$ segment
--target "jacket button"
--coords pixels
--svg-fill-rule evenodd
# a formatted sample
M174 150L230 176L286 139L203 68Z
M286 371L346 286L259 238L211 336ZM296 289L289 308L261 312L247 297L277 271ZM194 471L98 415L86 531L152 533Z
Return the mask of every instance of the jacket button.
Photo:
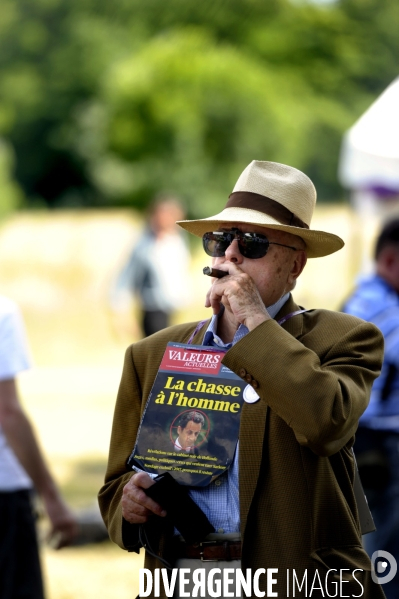
M259 386L258 382L256 380L252 380L252 387L255 389L257 389Z
M245 377L246 381L249 383L253 382L252 381L252 376L248 373Z
M239 371L239 376L243 378L245 377L247 373L245 369L243 368L242 367Z

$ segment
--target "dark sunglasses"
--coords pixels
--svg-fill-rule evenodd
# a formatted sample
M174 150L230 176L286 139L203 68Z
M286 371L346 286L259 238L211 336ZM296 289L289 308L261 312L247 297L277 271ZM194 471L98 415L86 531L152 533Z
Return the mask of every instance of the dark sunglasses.
M257 259L265 256L271 244L287 247L296 251L297 248L275 242L270 242L265 235L257 233L245 233L236 228L233 228L229 231L224 231L208 232L203 235L203 246L206 253L212 257L223 257L227 249L234 240L237 240L240 253L245 257L251 259Z

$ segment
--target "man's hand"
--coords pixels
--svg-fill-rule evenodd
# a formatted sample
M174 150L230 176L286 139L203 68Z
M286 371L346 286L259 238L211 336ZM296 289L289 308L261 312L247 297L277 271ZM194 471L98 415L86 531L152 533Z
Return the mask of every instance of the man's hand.
M47 540L54 549L60 549L71 544L78 535L78 523L76 518L59 495L50 498L43 496L43 499L47 513L51 523L51 529L47 536Z
M222 303L225 308L225 314L230 322L237 328L239 324L244 324L249 330L253 330L257 326L263 322L271 318L267 311L253 279L236 265L230 262L222 265L217 265L219 269L228 271L230 275L219 279L214 279L213 283L207 294L205 306L212 307L214 314L218 314Z
M122 498L122 516L129 522L135 524L141 524L147 522L148 518L154 514L162 517L166 516L166 511L156 502L146 495L145 490L155 483L148 474L144 472L140 472L133 475L129 482L124 486Z

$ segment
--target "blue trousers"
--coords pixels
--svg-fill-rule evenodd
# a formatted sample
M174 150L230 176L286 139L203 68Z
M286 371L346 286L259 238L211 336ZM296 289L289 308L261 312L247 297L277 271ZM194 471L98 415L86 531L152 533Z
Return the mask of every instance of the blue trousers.
M389 462L391 475L390 480L386 487L380 490L364 488L377 530L364 536L363 540L365 548L370 557L376 550L383 550L391 553L398 563L398 572L392 581L381 586L386 594L387 599L399 599L399 434L391 433L385 433L383 442L384 450Z

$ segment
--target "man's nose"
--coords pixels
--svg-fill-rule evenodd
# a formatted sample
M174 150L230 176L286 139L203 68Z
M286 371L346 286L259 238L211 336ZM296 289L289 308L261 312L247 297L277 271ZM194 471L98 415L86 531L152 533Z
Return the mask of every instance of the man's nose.
M238 239L234 239L227 249L226 248L225 255L226 259L234 263L241 263L243 259L243 257L239 249L238 243Z

